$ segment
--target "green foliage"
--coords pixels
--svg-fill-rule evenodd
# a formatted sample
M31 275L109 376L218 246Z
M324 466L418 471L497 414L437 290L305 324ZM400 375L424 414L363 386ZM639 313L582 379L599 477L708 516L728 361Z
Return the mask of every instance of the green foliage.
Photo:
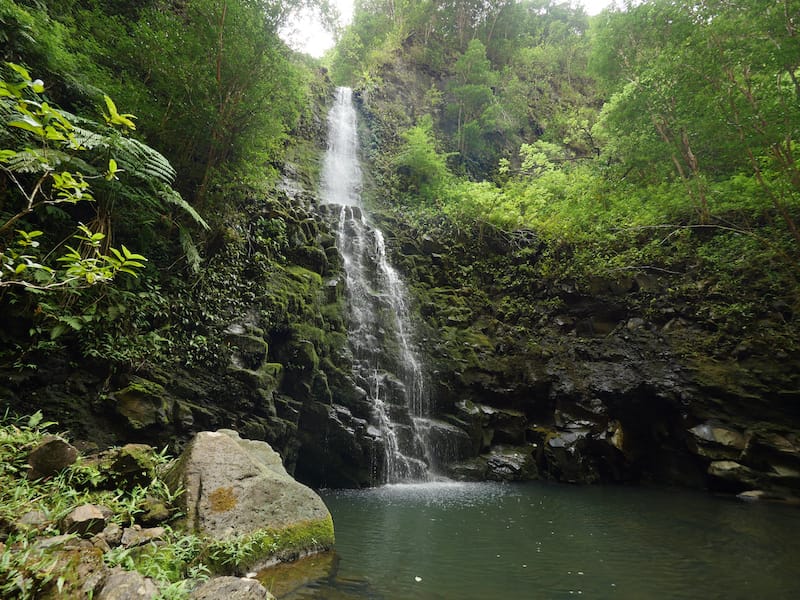
M91 503L108 507L112 512L111 521L121 526L130 526L141 512L146 499L161 501L170 506L175 505L175 496L158 476L145 487L139 485L121 490L95 462L80 460L56 476L32 481L27 478L27 456L43 439L54 423L43 422L41 414L37 413L29 417L14 418L6 414L0 421L0 529L5 543L0 546L0 591L4 597L37 598L45 590L64 586L65 581L75 575L66 571L57 553L35 546L33 542L36 538L60 535L59 523L66 514L80 504ZM164 597L184 597L195 583L206 579L210 572L201 559L207 542L193 534L186 534L166 525L161 543L134 548L118 547L104 554L103 559L108 566L121 566L129 570L135 570L156 580ZM22 514L36 509L44 513L46 522L39 530L13 527ZM159 467L164 465L169 457L151 450L146 458Z
M419 120L418 124L400 133L403 143L393 160L393 165L400 175L401 184L409 198L416 196L426 202L433 202L437 199L450 178L447 163L448 155L438 151L436 141L433 132L433 123L431 117L427 116Z
M51 106L39 96L45 89L41 80L33 80L25 68L9 62L9 68L17 76L0 81L0 115L5 125L17 132L0 138L3 143L11 142L18 147L0 150L0 170L16 189L19 200L11 205L17 211L0 224L0 234L5 233L34 211L48 206L69 205L95 200L86 178L97 176L97 169L77 154L88 150L85 144L94 137L101 138L108 135L74 127L67 114ZM62 270L45 264L45 259L39 257L39 239L44 233L37 230L17 229L15 239L0 251L0 287L16 285L33 290L42 291L111 281L117 273L124 272L136 276L146 259L122 246L122 250L102 247L106 234L81 224L73 239L80 244L79 250L66 244L66 251L56 258L54 263L62 263ZM115 160L109 159L107 177L113 179L120 170ZM58 170L64 167L83 168L87 173Z
M797 84L800 48L792 17L800 8L796 1L766 6L757 2L731 3L716 1L702 3L653 0L620 13L607 13L597 30L593 60L594 68L614 95L604 110L598 133L608 139L607 156L629 170L635 169L641 178L651 181L663 175L663 165L669 165L694 202L700 222L708 222L715 208L708 189L711 181L749 170L800 245L800 237L790 205L795 204L800 185L796 163L800 90ZM766 168L781 173L784 183L764 178Z

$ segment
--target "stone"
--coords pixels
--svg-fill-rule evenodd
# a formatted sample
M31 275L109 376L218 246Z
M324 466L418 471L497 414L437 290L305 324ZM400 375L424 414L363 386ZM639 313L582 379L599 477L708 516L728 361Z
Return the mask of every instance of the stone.
M50 555L53 561L47 571L57 575L45 583L41 592L37 593L36 598L47 599L96 598L99 590L107 576L109 570L104 564L102 550L93 546L86 540L81 540L87 544L71 547L67 545Z
M440 420L417 418L415 422L417 430L424 441L425 445L429 452L433 467L466 459L473 455L473 444L469 435L462 429L452 424Z
M169 424L174 407L174 400L168 396L164 388L160 384L141 378L134 378L133 382L126 387L113 393L111 396L115 403L116 412L121 416L126 419L127 423L133 430L138 431L154 426L165 426Z
M66 544L75 538L69 534L63 534L61 535L43 538L39 538L34 544L34 548L41 551L57 549L66 545Z
M736 497L741 500L749 502L753 502L766 499L768 496L766 492L762 490L748 490L737 494Z
M165 530L163 527L143 528L138 525L133 525L132 527L123 529L121 540L121 545L127 548L143 545L153 541L162 540L165 534Z
M216 600L222 598L229 600L274 600L274 596L255 579L226 576L211 578L192 591L189 597L193 600Z
M65 517L62 525L63 529L66 533L74 533L83 536L96 534L102 532L107 523L108 513L108 509L103 510L101 507L93 504L85 504L75 508Z
M459 481L482 481L486 480L487 466L487 461L485 457L477 457L475 458L447 465L447 473L449 477Z
M495 481L522 481L536 479L537 475L536 467L533 457L534 447L495 447L488 456L486 478Z
M111 570L102 588L95 598L98 600L151 600L158 595L158 589L154 582L135 571L126 571L120 568L116 568Z
M713 460L738 459L747 445L747 437L736 430L717 424L707 422L696 426L688 430L694 442L690 449L699 455Z
M421 249L423 254L427 255L440 254L444 251L444 247L439 242L429 235L425 233L421 240Z
M143 486L148 486L155 476L155 463L153 458L154 448L145 444L127 444L119 448L114 449L103 455L101 470L118 486L130 489L138 485Z
M170 511L164 502L156 498L147 496L140 507L143 514L136 519L145 525L155 525L163 522L169 519L170 515Z
M712 461L708 467L707 473L712 476L733 484L739 484L749 488L754 488L759 487L762 477L759 473L748 467L737 462L729 460Z
M115 523L109 523L98 536L102 538L109 546L114 547L118 546L121 543L123 532L121 527Z
M266 359L269 350L267 342L261 337L238 330L242 327L232 325L226 331L226 341L231 349L231 359L236 367L251 369L257 369Z
M28 457L28 464L30 468L27 476L31 479L37 479L54 475L75 463L78 457L78 450L60 437L54 436L47 436L32 450Z
M15 523L15 529L21 531L41 529L50 522L49 520L44 512L39 510L31 510L22 515Z
M243 439L233 430L220 430L216 432L199 432L187 447L176 464L165 477L172 490L181 488L185 491L180 497L186 516L187 529L221 541L235 537L270 532L315 530L312 540L297 534L297 546L277 550L289 556L309 554L330 548L333 542L333 526L330 514L319 496L309 488L295 481L286 471L279 456L266 442ZM252 558L253 564L241 565L244 570L276 558L270 555Z

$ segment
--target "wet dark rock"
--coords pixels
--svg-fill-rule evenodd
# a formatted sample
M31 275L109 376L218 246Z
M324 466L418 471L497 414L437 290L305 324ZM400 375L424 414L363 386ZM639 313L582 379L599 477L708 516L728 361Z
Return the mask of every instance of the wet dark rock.
M534 456L536 449L532 444L518 447L504 446L495 446L490 453L483 454L477 457L453 463L447 466L447 474L457 480L476 481L486 480L511 482L538 479L538 474Z
M708 467L708 474L728 484L729 485L724 487L740 488L748 489L761 487L764 477L756 471L735 461L728 460L712 461Z
M356 416L348 407L339 404L325 405L318 402L306 407L301 418L301 431L310 433L302 433L302 446L297 468L297 475L320 486L347 487L363 487L373 483L373 475L370 466L377 452L382 453L382 442L370 434L367 420Z
M748 443L748 438L738 431L718 424L708 423L703 423L689 429L693 443L689 446L699 455L714 460L730 459L735 460L740 458Z
M487 467L487 479L498 481L522 481L536 478L536 467L533 457L534 447L508 447L498 446L486 457Z
M417 419L416 427L429 453L428 457L431 461L434 471L440 470L449 463L461 461L473 455L473 444L469 435L462 429L455 425L442 421L431 419Z

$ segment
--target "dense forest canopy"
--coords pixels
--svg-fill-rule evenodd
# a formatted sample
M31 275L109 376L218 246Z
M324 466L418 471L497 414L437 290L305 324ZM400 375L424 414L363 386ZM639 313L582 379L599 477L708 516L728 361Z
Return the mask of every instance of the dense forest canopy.
M654 186L674 181L693 205L699 222L706 223L716 209L714 195L733 195L710 189L716 186L739 188L746 179L756 187L740 193L752 202L761 197L765 210L776 213L797 241L797 228L788 205L796 205L798 173L795 164L799 101L797 7L793 2L686 2L657 0L639 3L589 19L582 11L560 2L358 2L354 20L330 58L335 77L369 91L398 57L429 77L428 105L414 106L422 115L398 126L406 128L396 164L408 179L406 187L416 194L424 181L423 196L444 172L422 160L426 154L432 163L446 152L451 173L476 181L491 180L498 183L499 209L472 206L501 225L523 224L531 204L519 198L520 192L542 198L563 173L592 184ZM435 131L426 125L424 114L434 119ZM464 202L455 202L454 210L465 210Z

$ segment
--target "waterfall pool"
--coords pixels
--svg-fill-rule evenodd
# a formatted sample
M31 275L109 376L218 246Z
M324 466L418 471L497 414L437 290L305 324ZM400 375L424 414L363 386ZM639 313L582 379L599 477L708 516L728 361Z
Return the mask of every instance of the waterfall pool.
M513 484L443 482L393 485L358 491L325 491L321 494L334 516L336 551L263 573L261 579L281 599L386 599L441 599L445 600L585 598L644 599L792 599L800 597L800 508L770 504L754 504L687 491L625 487L585 487L541 483Z

